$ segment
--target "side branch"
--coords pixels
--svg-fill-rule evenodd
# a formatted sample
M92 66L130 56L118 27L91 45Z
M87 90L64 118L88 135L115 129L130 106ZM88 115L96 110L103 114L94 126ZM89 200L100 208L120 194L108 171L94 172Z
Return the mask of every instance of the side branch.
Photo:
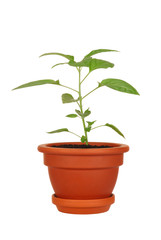
M70 133L80 138L82 137L77 134L73 132L69 131L68 132Z
M86 78L87 78L90 73L89 71L88 73L80 83L82 84Z
M83 99L93 92L99 88L99 86L95 88L84 96L82 99Z
M78 93L80 93L78 91L70 87L60 84L58 85L69 89Z
M101 126L97 126L91 129L92 130L93 130L100 127L104 127L106 125L99 125Z

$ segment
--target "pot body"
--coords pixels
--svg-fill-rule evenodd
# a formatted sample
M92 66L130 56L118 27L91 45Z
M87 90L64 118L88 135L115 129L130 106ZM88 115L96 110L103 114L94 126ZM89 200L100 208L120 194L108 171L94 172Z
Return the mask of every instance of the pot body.
M112 147L110 148L84 149L54 148L52 146L64 144L65 143L47 144L39 145L38 150L44 153L44 163L48 168L49 175L52 186L56 194L53 197L55 205L58 199L63 199L69 202L70 200L74 201L81 200L84 204L83 200L89 202L95 200L100 201L98 200L111 199L112 194L117 178L118 174L119 166L123 164L123 153L128 151L129 147L125 145L113 143L94 143L89 144L91 145L107 145ZM71 143L74 144L83 144L81 143ZM69 212L68 210L63 212Z
M55 192L55 195L61 198L70 199L96 199L103 198L111 196L113 190L115 185L118 173L118 167L114 168L104 169L69 169L55 168L49 167L49 174L51 183Z

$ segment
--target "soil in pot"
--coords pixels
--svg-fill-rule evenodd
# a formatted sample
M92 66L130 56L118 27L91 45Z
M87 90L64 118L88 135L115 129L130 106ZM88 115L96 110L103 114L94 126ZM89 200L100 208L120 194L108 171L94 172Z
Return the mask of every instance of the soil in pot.
M75 148L84 149L91 148L89 149L93 148L97 149L98 148L111 148L111 146L103 145L97 146L99 145L92 145L88 144L90 145L85 145L71 144L66 144L62 145L54 145L50 147L57 148Z

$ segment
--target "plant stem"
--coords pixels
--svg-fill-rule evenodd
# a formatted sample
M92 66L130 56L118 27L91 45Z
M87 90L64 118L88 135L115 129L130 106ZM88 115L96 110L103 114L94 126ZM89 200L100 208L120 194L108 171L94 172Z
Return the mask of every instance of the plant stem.
M83 109L82 103L81 88L81 71L80 66L78 70L79 74L79 98L80 104L79 102L80 112L82 113L83 116ZM88 145L88 138L87 133L85 127L86 129L84 117L82 116L81 119L82 117L82 121L85 135L86 139L86 145Z
M82 99L83 99L93 92L97 89L99 88L99 86L97 87L85 95Z

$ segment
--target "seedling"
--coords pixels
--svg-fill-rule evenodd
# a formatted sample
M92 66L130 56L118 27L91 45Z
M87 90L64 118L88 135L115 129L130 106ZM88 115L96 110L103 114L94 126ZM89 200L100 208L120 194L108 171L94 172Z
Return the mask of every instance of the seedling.
M118 91L131 94L139 95L136 89L128 83L122 80L113 78L109 78L105 79L98 83L98 85L84 96L82 96L82 86L84 82L92 71L102 68L106 69L109 68L113 68L114 64L108 61L103 60L92 57L93 55L104 52L119 52L115 50L103 49L100 49L92 51L84 57L82 61L78 62L74 61L74 56L64 54L55 52L50 53L46 53L40 56L40 57L52 55L58 55L63 57L67 59L67 62L59 63L51 67L53 68L59 65L67 64L72 67L76 68L78 72L78 88L77 90L65 85L61 84L59 80L47 79L40 80L27 83L19 86L13 89L14 90L34 86L48 84L55 85L69 89L74 92L78 94L77 98L74 98L71 94L67 93L62 94L62 100L63 104L72 103L76 103L79 109L75 109L75 112L69 114L65 117L72 118L80 118L82 122L84 131L84 135L79 135L71 131L67 128L63 128L48 132L48 133L52 134L53 133L68 132L75 135L80 138L81 142L88 144L88 133L92 131L97 128L105 126L109 127L123 137L124 137L123 133L115 126L111 124L107 123L102 125L93 127L96 121L86 121L86 119L91 113L90 108L83 110L83 100L92 93L101 87L105 86ZM89 69L87 74L82 78L81 72L84 67Z

